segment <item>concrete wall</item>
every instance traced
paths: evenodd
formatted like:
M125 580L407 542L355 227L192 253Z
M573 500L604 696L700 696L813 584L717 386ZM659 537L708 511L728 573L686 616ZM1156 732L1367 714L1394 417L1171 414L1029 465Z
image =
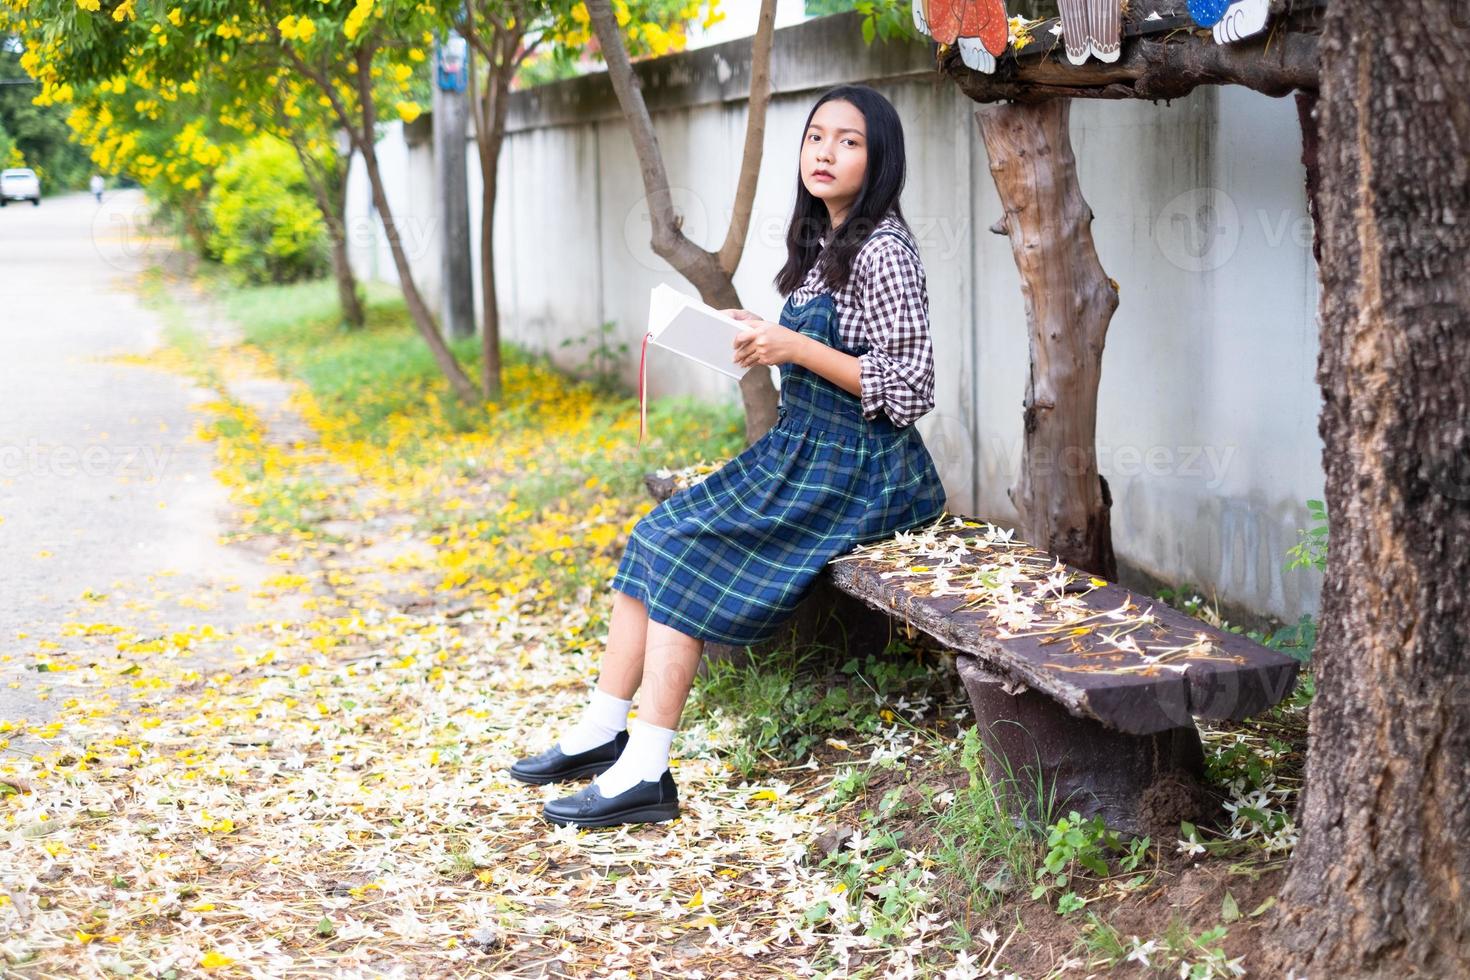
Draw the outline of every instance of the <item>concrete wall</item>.
M1235 89L1205 89L1172 104L1079 102L1073 106L1073 137L1102 262L1123 292L1105 352L1098 439L1102 468L1112 487L1115 546L1131 578L1194 583L1223 602L1288 619L1316 610L1320 581L1311 573L1281 570L1310 498L1322 496L1321 445L1316 433L1316 282L1294 104ZM937 369L937 409L917 424L940 465L953 509L1008 523L1016 516L1008 499L1021 451L1021 404L1029 365L1024 308L1008 241L987 231L1001 212L970 102L933 74L929 45L863 46L856 15L838 15L777 31L761 185L736 285L746 307L775 320L783 301L770 282L784 260L783 235L795 198L800 127L815 97L832 85L856 80L876 86L897 106L905 126L910 171L901 206L916 233L927 271ZM636 157L604 73L517 93L512 100L495 225L500 301L507 338L575 364L586 350L560 347L611 320L632 351L622 370L633 384L649 289L661 281L693 292L652 250ZM704 247L717 248L728 223L743 136L749 62L747 40L639 63L640 73L686 232ZM419 122L407 136L396 126L382 144L396 209L404 201L427 296L437 303L437 249L432 242L430 145ZM735 383L713 373L680 370L651 353L651 392L736 400ZM366 207L365 181L354 173L355 264L392 281L392 268ZM472 227L479 227L479 174L469 147Z

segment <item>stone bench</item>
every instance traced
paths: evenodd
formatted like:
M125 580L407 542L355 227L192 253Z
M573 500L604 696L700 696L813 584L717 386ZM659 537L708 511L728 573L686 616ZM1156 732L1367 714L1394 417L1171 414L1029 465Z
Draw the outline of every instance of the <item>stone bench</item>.
M1051 800L1053 813L1076 809L1085 818L1100 814L1111 829L1137 835L1176 832L1180 821L1196 819L1206 808L1203 750L1194 719L1241 720L1267 709L1291 694L1300 667L1296 659L1178 612L1161 601L1095 578L1011 537L1010 533L976 519L948 515L933 525L860 547L831 563L821 584L833 593L924 634L955 654L958 672L971 701L987 757L987 771L1016 817L1040 821L1039 801ZM661 500L684 485L678 474L648 477L649 490Z

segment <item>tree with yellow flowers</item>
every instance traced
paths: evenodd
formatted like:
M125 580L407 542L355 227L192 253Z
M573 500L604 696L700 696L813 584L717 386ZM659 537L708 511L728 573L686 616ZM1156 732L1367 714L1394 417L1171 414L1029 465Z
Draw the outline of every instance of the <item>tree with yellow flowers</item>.
M498 169L511 90L520 70L539 53L563 62L580 53L599 50L585 3L577 0L467 0L454 25L471 47L469 99L482 175L480 254L483 301L481 384L487 398L500 398L500 320L496 286L493 230L498 188ZM685 48L687 23L701 18L707 26L722 18L717 0L616 0L618 23L629 51L644 55L658 55Z
M561 53L601 49L604 39L591 31L592 16L583 0L471 0L452 17L431 3L402 0L178 0L139 8L134 0L2 0L28 12L37 52L33 75L43 82L43 97L63 103L74 98L76 87L140 69L155 78L189 79L213 92L228 93L219 116L236 125L241 118L284 136L295 131L292 114L320 116L345 133L353 150L360 153L411 318L458 396L468 403L499 395L499 321L493 274L493 247L482 248L482 280L485 288L484 373L478 390L454 358L416 284L385 189L376 151L379 121L387 117L412 122L422 110L411 89L436 35L452 25L462 31L482 61L471 74L486 198L481 241L488 244L494 216L495 174L509 93L518 68L538 49ZM688 20L718 21L717 0L616 0L617 48L623 58L663 54L683 47ZM302 124L319 145L322 127Z
M126 173L146 187L150 196L181 221L181 229L199 253L207 253L209 228L204 206L215 170L226 160L234 134L211 122L193 99L171 90L167 97L128 76L120 75L73 89L67 121L78 141L91 148L91 159L103 173Z
M480 392L449 349L415 281L384 186L376 151L380 119L414 120L422 109L413 94L416 65L424 60L424 48L446 21L433 3L398 0L177 0L162 0L141 8L135 0L4 0L24 26L35 59L27 70L42 83L41 98L60 103L72 101L79 86L141 71L154 78L188 79L211 91L238 91L258 126L266 100L294 105L303 112L310 105L344 133L351 148L362 155L376 210L382 222L410 316L457 396L468 404L480 401ZM242 111L238 99L222 107L227 114ZM287 78L287 94L267 88Z
M346 204L347 179L353 154L350 147L339 147L337 118L327 101L318 97L313 86L291 71L269 63L259 72L238 71L230 77L231 86L219 115L247 135L258 131L274 136L291 148L298 160L326 230L342 321L348 328L360 328L366 323L361 291L349 261ZM404 93L396 79L385 83L380 77L377 97L401 101Z

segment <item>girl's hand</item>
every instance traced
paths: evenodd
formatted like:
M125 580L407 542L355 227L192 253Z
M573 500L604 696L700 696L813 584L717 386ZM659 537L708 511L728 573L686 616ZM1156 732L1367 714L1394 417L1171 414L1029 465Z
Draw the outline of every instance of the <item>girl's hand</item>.
M718 312L738 320L759 320L760 316L744 309L723 309L716 312Z
M736 364L741 367L750 367L758 365L778 365L796 362L802 352L806 337L800 333L773 322L754 318L746 320L750 327L738 334L733 343Z

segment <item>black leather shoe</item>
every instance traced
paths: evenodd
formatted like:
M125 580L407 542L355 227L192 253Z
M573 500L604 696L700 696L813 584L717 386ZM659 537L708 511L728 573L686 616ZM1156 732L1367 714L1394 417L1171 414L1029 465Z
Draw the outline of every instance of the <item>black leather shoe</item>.
M661 822L680 816L677 791L671 772L666 769L658 781L644 780L624 792L611 797L605 797L595 781L573 795L547 802L542 809L543 818L557 826L603 827L629 823Z
M520 781L533 784L543 784L597 775L611 767L620 755L629 738L627 731L623 730L606 743L580 753L565 754L555 744L549 749L537 755L517 760L510 769L511 776Z

